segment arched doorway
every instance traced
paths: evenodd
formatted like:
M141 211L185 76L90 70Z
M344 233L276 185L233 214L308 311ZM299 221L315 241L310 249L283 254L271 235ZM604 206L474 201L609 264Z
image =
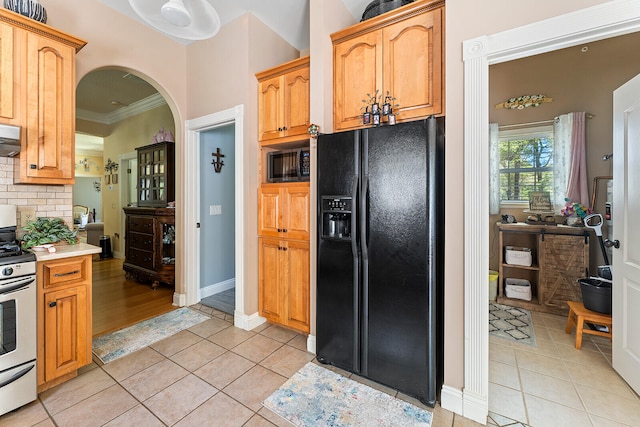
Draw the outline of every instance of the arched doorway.
M136 169L129 166L132 159L136 158L136 148L151 144L153 136L162 129L169 130L175 135L179 127L171 107L156 86L139 73L122 68L110 67L91 71L79 81L76 92L76 129L78 145L76 149L76 171L82 159L93 159L91 167L97 169L100 185L101 211L96 213L96 218L102 221L102 233L110 238L110 244L114 258L110 260L101 258L94 263L94 336L118 329L173 309L174 288L164 285L160 291L153 291L149 285L126 280L122 265L124 254L124 218L123 207L135 202ZM101 147L97 144L88 148L81 142L89 136L95 141L102 142Z

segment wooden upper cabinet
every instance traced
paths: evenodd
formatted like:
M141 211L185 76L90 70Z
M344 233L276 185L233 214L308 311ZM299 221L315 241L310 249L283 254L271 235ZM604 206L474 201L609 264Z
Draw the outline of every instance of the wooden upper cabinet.
M383 64L383 98L387 91L397 99L394 103L400 104L394 110L400 122L442 113L442 96L443 92L442 69L442 8L433 11L421 14L384 28L383 33L383 49L384 55Z
M258 81L258 91L259 141L271 144L305 139L309 122L309 56L291 61L274 68L256 74Z
M28 88L27 94L28 112L26 149L21 152L20 182L70 183L74 182L75 122L75 74L73 64L75 60L75 50L67 45L32 34L27 34L28 72L27 76Z
M367 94L374 95L377 88L382 88L382 31L376 31L359 36L334 46L334 125L336 129L347 129L362 126L362 115L366 104L361 101L367 99Z
M0 122L22 126L20 162L14 170L14 182L26 184L74 184L75 136L75 54L86 42L49 26L4 9L0 9L0 71L2 79L0 85Z
M11 123L14 118L14 36L14 32L19 31L8 25L0 21L0 119L6 123Z
M444 1L424 0L414 2L331 35L334 51L334 130L344 130L363 127L362 116L364 106L369 106L368 95L373 96L377 93L382 104L387 93L396 99L392 102L399 105L393 109L398 122L415 120L432 115L440 115L444 113L443 102L443 27Z

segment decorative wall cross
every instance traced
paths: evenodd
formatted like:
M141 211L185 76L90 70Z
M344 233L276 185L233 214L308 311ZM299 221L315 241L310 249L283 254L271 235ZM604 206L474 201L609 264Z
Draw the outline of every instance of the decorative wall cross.
M225 157L220 151L220 147L216 148L216 153L212 153L212 156L216 158L212 160L212 164L214 165L214 169L216 173L220 173L222 168L223 165L224 167L224 162L220 159L224 157Z

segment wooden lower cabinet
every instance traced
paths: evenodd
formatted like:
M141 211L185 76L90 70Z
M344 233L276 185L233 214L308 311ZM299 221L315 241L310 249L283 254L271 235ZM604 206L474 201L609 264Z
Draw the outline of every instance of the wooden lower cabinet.
M303 332L308 333L310 322L310 297L309 293L310 285L310 255L309 242L295 241L261 237L259 241L259 313L268 320Z
M91 254L67 258L38 262L37 271L38 295L38 345L37 364L38 392L43 391L75 376L79 368L90 363L92 359L92 285Z

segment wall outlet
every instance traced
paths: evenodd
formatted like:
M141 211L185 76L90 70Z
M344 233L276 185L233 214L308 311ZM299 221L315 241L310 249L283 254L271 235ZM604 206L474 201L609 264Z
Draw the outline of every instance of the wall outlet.
M210 208L210 215L221 215L222 213L222 206L220 205L211 205Z
M26 209L20 211L21 213L21 226L23 227L27 225L27 222L36 220L36 213L35 209Z

